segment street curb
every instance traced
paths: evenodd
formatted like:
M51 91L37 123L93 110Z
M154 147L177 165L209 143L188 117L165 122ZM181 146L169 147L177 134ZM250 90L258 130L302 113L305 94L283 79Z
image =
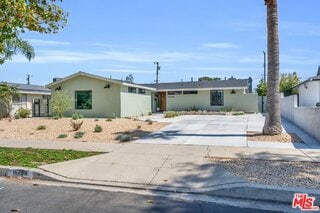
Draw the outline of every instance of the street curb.
M320 190L300 188L296 187L286 187L263 185L258 184L242 183L243 182L220 185L196 189L188 188L163 186L146 184L101 181L77 179L66 177L46 171L42 169L31 169L20 167L16 167L0 166L0 176L5 177L9 177L31 179L59 182L71 184L84 184L88 185L118 188L124 188L138 190L144 190L182 193L199 194L205 195L239 199L261 201L291 204L295 193L305 193L316 198L316 204L320 206Z

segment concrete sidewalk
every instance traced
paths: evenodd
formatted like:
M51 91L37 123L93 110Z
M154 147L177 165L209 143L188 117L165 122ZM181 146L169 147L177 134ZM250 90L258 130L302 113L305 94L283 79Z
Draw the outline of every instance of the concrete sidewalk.
M314 150L299 150L248 148L204 146L166 145L127 144L105 154L66 162L42 166L40 168L46 172L77 181L97 181L104 184L121 186L124 185L137 185L145 187L167 188L171 188L188 191L193 190L205 190L219 186L246 183L243 179L235 176L227 171L223 167L213 164L208 157L241 158L271 160L320 162L320 151Z

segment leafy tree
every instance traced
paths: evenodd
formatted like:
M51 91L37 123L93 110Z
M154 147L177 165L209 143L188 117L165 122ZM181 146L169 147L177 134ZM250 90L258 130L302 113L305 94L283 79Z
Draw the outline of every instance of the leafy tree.
M293 94L297 94L297 90L292 89L294 86L300 83L300 80L296 72L291 73L293 74L281 74L280 87L280 91L284 93L285 96L288 96Z
M134 82L134 78L132 74L131 74L127 76L126 77L126 81L132 83Z
M71 109L71 104L72 100L66 92L62 91L56 91L52 93L52 99L51 97L52 105L52 114L55 116L59 116L57 117L61 118L64 116L64 113Z
M34 52L29 43L21 38L21 34L26 31L44 33L42 34L57 33L62 28L64 28L67 22L67 18L68 14L56 3L63 0L0 0L0 12L1 16L0 21L0 64L3 64L6 60L11 59L11 56L19 52L23 53L29 60L34 57Z
M264 81L262 78L257 86L256 91L257 92L259 96L266 96L267 94L267 83L265 82Z
M198 81L211 81L216 80L220 80L222 79L218 77L214 77L202 76L204 77L200 77L199 76Z
M19 95L19 93L16 87L11 86L6 83L1 83L0 86L0 107L2 107L4 108L3 113L6 113L2 116L6 117L10 116L10 114L12 110L11 104L13 96Z
M281 134L282 130L281 123L280 100L279 85L280 80L279 71L279 47L278 12L278 7L277 0L264 0L265 4L267 8L267 35L268 57L268 68L267 91L267 110L265 122L263 129L263 133L267 135L274 135Z

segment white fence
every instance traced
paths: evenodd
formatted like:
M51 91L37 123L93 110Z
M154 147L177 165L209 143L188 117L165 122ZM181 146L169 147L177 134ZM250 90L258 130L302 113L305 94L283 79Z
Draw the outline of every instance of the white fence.
M298 99L297 95L293 95L291 96L285 97L281 99L281 112L282 116L295 124L314 137L319 141L320 141L320 108L312 107L298 107Z

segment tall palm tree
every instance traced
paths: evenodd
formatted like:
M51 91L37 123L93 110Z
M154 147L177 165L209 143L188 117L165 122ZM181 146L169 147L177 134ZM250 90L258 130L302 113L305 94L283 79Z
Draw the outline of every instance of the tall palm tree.
M13 39L8 39L3 41L3 44L4 48L2 52L0 52L0 65L4 63L7 60L11 60L13 56L14 55L20 53L26 57L29 61L34 58L35 55L33 47L26 41L18 38L11 38Z
M277 0L265 0L265 4L267 7L267 23L268 61L268 67L267 90L267 110L265 123L263 129L263 133L269 135L273 135L280 134L282 131L281 123L280 102L279 84L280 80L279 71L279 44L278 21L278 7Z

